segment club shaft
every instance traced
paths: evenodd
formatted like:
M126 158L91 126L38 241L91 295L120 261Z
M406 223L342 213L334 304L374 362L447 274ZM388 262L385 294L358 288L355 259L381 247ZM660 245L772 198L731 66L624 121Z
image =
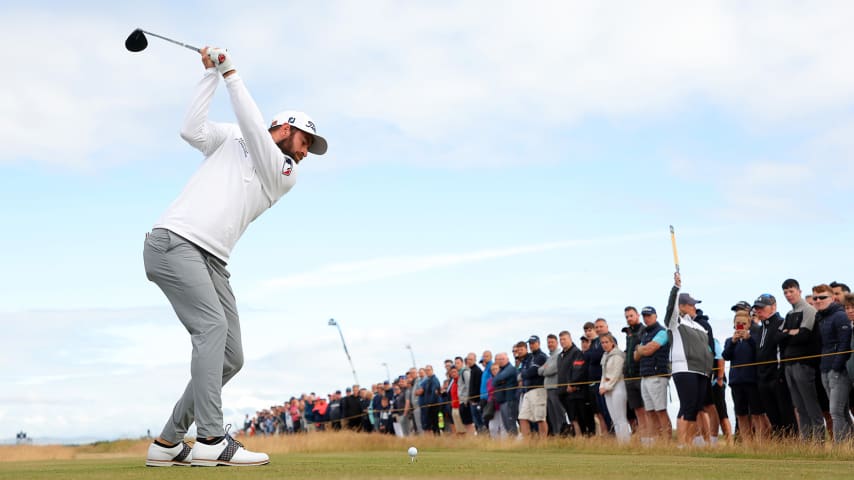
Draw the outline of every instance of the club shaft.
M201 49L169 38L152 32L140 29L144 33L161 39L172 43L189 49L200 53Z

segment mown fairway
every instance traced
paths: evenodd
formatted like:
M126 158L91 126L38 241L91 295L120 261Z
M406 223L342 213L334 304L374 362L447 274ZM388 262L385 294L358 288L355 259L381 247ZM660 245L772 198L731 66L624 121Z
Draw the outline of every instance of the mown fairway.
M336 478L486 478L609 478L738 479L751 478L777 479L810 477L815 479L850 478L854 475L854 457L850 446L834 449L828 447L802 448L795 444L761 447L750 449L743 446L722 446L712 450L693 451L677 450L670 446L648 449L637 447L618 447L609 441L556 441L528 443L515 441L493 442L474 439L420 439L402 440L343 434L281 439L260 439L252 445L272 452L270 466L249 468L147 468L143 466L145 442L128 443L119 448L109 444L78 447L73 459L61 460L27 460L0 461L0 479L119 479L224 478L233 479ZM417 463L410 463L405 446L422 443ZM2 447L0 454L5 456L16 447Z

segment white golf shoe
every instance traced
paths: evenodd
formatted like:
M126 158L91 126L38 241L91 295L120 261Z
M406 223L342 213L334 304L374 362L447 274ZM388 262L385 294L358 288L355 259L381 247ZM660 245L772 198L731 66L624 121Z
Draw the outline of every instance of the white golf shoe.
M146 466L153 467L176 466L190 466L192 457L191 448L187 443L181 442L174 446L169 448L158 445L152 442L149 447L146 462Z
M264 453L253 452L246 450L240 442L234 439L229 435L225 435L222 441L214 445L209 445L196 441L192 449L192 466L257 466L269 464L269 456Z

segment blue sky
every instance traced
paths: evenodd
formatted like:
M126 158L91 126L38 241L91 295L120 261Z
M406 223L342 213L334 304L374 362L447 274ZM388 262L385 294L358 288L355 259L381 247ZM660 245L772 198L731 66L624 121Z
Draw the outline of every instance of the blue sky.
M303 392L327 393L351 382L350 369L330 317L340 321L362 384L385 379L384 361L396 374L410 365L408 342L419 365L486 348L504 352L516 340L566 329L578 335L584 322L602 316L619 329L624 305L664 307L673 271L668 225L676 225L686 290L702 300L721 340L729 330L732 303L768 292L779 294L783 279L794 276L806 287L833 280L853 282L849 209L854 171L854 69L849 59L851 5L846 2L708 2L700 5L677 2L440 2L329 1L232 4L228 2L119 4L105 2L5 3L0 28L7 70L0 93L0 212L4 221L0 314L5 339L0 355L0 439L22 428L34 436L111 438L157 431L189 376L189 341L158 289L144 278L141 255L143 235L178 193L201 159L176 133L202 68L196 54L153 38L143 53L125 52L122 41L137 26L193 44L226 46L266 117L289 107L309 111L330 144L329 154L303 162L297 187L247 229L229 264L242 316L247 365L223 393L228 421ZM218 90L211 118L232 121L224 87Z

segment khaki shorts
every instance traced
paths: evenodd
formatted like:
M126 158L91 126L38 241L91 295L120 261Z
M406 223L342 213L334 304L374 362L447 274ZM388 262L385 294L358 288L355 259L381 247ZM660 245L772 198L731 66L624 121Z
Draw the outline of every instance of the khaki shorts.
M526 420L534 422L541 422L546 420L547 408L547 394L545 388L535 388L527 392L523 395L519 409L518 420Z
M643 377L641 381L641 393L646 411L665 411L667 408L667 395L669 382L669 378L665 377Z
M459 408L452 408L452 419L456 432L465 432L465 425L463 424Z

